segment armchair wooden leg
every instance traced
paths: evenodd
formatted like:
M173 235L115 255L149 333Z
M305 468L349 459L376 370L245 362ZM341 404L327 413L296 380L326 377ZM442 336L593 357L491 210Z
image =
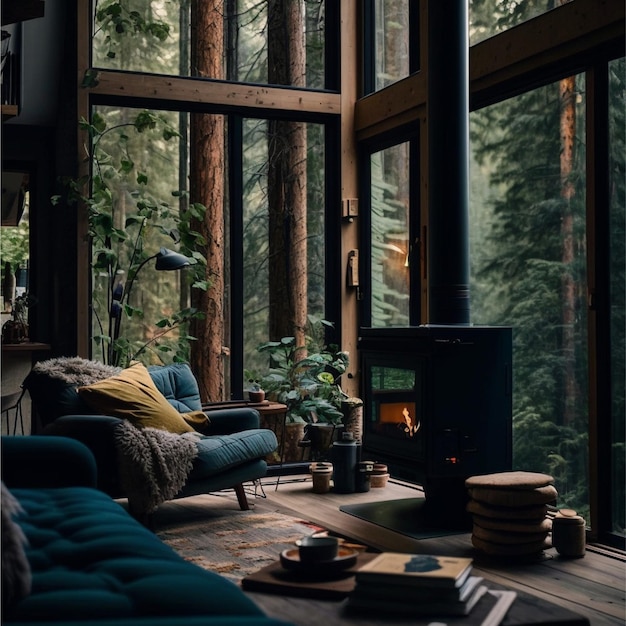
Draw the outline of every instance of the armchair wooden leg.
M249 510L250 506L242 483L241 483L234 486L235 493L236 493L239 505L242 510Z

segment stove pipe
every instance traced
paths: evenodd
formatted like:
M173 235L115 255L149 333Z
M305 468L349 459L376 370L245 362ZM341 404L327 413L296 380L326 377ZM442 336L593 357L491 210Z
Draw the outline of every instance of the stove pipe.
M428 220L429 324L469 324L469 244L468 220L469 124L468 13L467 0L428 0L428 159L429 177L428 197L429 215Z

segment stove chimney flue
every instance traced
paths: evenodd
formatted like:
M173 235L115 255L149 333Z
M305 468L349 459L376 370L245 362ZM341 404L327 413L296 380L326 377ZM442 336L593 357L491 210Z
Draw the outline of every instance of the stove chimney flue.
M428 210L429 324L468 324L470 317L469 278L469 210L468 189L469 167L469 80L468 13L467 0L428 0Z

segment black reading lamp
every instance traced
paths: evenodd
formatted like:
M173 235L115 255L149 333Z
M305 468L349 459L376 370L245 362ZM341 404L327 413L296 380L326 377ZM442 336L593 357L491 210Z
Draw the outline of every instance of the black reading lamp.
M190 259L184 255L163 247L161 247L159 252L143 260L132 274L132 277L127 284L119 283L113 290L110 316L115 320L110 348L111 352L110 357L112 356L114 342L119 338L122 314L124 303L128 303L134 282L141 269L151 260L156 259L155 268L158 271L175 271L191 265Z

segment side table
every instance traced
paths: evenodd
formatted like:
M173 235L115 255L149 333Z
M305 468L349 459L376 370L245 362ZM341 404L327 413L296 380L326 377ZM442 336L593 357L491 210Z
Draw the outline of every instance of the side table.
M250 403L249 406L256 409L260 415L260 419L261 427L272 430L276 435L279 446L277 450L269 455L266 459L269 465L278 465L282 466L284 459L285 425L287 406L283 404L266 400L260 403Z

